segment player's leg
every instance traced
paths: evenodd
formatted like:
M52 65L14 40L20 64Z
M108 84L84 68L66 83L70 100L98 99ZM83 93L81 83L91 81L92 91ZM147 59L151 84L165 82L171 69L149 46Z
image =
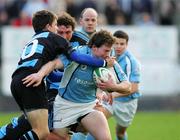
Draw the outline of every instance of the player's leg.
M43 83L37 87L28 87L28 88L23 84L22 79L23 78L27 75L29 74L25 73L22 73L13 77L13 79L11 83L11 88L12 94L22 111L24 111L25 114L30 124L31 124L32 130L31 130L27 132L18 139L21 140L39 140L46 138L49 133L48 122L48 104L46 96L45 88L45 84Z
M27 116L28 120L30 123L32 127L32 130L31 130L26 133L21 137L20 138L19 140L24 140L28 139L29 140L33 140L33 139L35 140L44 139L48 136L49 132L48 123L48 110L46 109L39 109L37 110L32 111L28 112L27 111Z
M28 121L25 117L24 115L19 116L21 117L17 117L13 118L9 124L2 126L0 130L3 133L0 133L0 139L4 140L9 139L9 140L13 139L17 139L26 132L30 130L31 130L31 126Z
M137 99L132 100L127 102L114 101L112 107L113 105L114 117L117 123L116 128L116 134L117 140L127 140L128 138L126 130L131 124L135 115L137 108Z
M102 105L97 104L95 107L96 110L103 112L103 113L106 117L107 119L111 117L113 113L112 114L113 111L112 106L105 102L104 101ZM87 140L95 140L95 139L89 132L86 139Z
M102 140L111 140L111 137L109 128L108 123L103 113L99 111L94 111L90 113L83 118L82 118L81 122L85 129L95 137L95 139Z
M126 131L127 128L125 127L123 127L117 124L116 127L116 140L127 140L128 139Z

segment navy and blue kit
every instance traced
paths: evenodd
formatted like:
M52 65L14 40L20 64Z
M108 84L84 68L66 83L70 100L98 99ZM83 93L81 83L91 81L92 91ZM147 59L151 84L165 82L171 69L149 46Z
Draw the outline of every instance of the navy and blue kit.
M17 68L13 74L12 77L11 87L12 95L13 95L21 110L28 110L35 109L48 108L47 98L46 97L45 86L43 80L42 82L39 86L35 87L26 87L21 80L32 73L38 72L43 65L52 60L56 58L58 54L66 54L64 55L69 56L68 54L71 49L67 41L61 37L53 33L49 32L42 32L33 36L33 38L27 44L24 48Z

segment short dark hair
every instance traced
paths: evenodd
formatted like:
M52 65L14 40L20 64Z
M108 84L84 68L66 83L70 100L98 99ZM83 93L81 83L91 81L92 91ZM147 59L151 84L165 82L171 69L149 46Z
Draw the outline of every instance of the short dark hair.
M105 30L101 30L93 34L88 44L90 48L91 47L94 45L99 48L102 46L100 45L108 44L109 45L113 45L115 41L115 40L111 33Z
M118 38L122 38L127 40L125 41L128 42L129 41L129 37L127 33L121 30L119 30L117 31L112 35Z
M65 12L62 13L58 16L57 23L58 26L63 25L67 27L68 26L72 26L72 30L76 29L75 28L76 23L74 18L69 14Z
M47 24L52 25L52 24L57 18L57 16L51 12L47 10L40 10L42 11L37 11L37 12L33 14L32 23L33 27L35 32L43 31L46 27Z

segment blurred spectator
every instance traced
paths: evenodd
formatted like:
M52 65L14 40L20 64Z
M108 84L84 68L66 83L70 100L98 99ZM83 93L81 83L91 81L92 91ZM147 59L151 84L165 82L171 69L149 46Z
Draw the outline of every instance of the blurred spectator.
M48 9L48 7L47 3L42 0L28 0L26 4L24 6L22 10L26 13L27 13L28 16L32 17L33 13L35 13L37 11L45 9Z
M62 11L66 11L66 1L64 0L44 0L47 5L48 3L49 10L54 12L54 13L58 14Z
M96 3L97 4L95 0L87 0L83 1L80 7L80 9L81 11L86 8L92 8L96 10L97 11L98 11L97 7Z
M99 13L98 16L98 22L97 20L98 24L99 25L107 25L107 21L105 15L101 13Z
M106 2L105 11L106 12L104 12L107 19L108 24L113 25L115 24L116 14L122 11L119 10L119 8L117 2L117 0L109 0Z
M9 23L7 11L3 8L1 9L0 10L0 27L4 25L8 25Z
M152 0L134 0L134 6L133 19L133 23L137 24L144 23L145 18L144 20L143 18L151 17L151 21L152 20L154 19L153 14L154 7L152 6L154 6L153 2L155 1ZM142 16L144 16L143 13L147 13L145 15L145 17ZM148 12L148 16L146 17L146 16ZM141 21L138 21L139 20Z
M18 17L20 13L20 12L24 6L26 4L27 0L15 0L10 3L9 4L7 8L9 9L7 9L10 20L14 18L18 18Z
M138 19L136 19L134 24L137 25L145 26L149 26L156 25L154 21L152 19L151 14L148 13L148 12L144 12L140 14Z
M118 12L117 14L116 12L115 21L115 25L123 25L127 24L127 19L123 13L124 12Z
M123 14L119 14L118 17L118 19L123 19L124 17L124 22L126 23L123 23L127 25L131 24L132 20L133 8L133 0L117 0L118 2L118 6L119 4L120 10L121 10Z
M67 13L68 13L77 20L78 19L80 18L77 16L80 16L80 11L82 10L80 10L78 5L75 4L74 0L66 0L66 9Z
M23 26L31 26L32 24L32 20L30 16L28 15L26 15L28 14L23 11L21 11L18 18L16 18L11 21L11 25L18 27Z
M162 0L164 1L159 1L159 21L161 25L172 25L173 23L174 17L175 19L176 8L176 4L174 0Z
M153 10L153 0L134 0L134 7L138 14L139 13L146 12L150 14L152 14Z

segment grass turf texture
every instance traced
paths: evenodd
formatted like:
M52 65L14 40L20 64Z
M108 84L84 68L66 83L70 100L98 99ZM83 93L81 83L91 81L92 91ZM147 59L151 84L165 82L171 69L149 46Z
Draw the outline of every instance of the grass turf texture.
M134 120L132 124L128 129L128 136L129 140L180 140L180 112L138 112L136 115ZM4 113L0 113L0 126L1 126L9 122L12 117L17 116L18 116L18 113L10 113L6 114ZM112 135L112 140L115 140L115 135L114 137L115 131L115 121L112 117L110 120L109 118L109 124Z

